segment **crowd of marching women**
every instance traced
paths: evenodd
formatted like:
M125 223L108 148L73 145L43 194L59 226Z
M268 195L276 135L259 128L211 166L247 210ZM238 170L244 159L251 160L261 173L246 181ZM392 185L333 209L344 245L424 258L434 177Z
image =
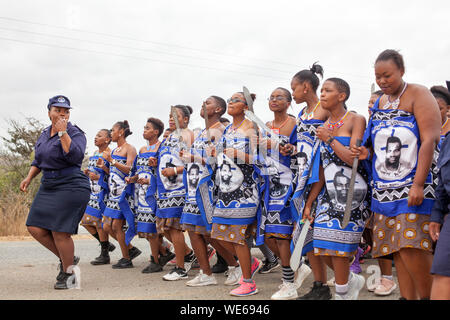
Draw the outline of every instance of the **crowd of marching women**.
M142 252L131 244L135 236L146 238L149 244L150 262L143 273L161 272L170 261L174 267L161 277L167 281L185 280L194 263L201 268L196 276L184 283L189 286L218 285L214 273L226 272L226 282L232 296L247 296L259 292L254 279L255 272L268 272L281 265L282 283L271 299L332 299L331 286L335 287L335 299L356 300L365 283L357 264L365 248L378 262L382 276L368 289L380 295L389 295L399 285L401 299L450 299L450 237L448 217L449 172L446 168L450 146L445 136L450 129L448 118L449 90L443 86L426 87L403 81L405 68L402 56L396 50L385 50L377 57L374 67L376 82L381 90L369 95L369 118L350 110L346 103L350 95L350 86L345 80L338 78L323 79L324 69L318 63L293 75L290 90L279 87L272 90L267 105L273 113L273 120L263 123L253 111L254 96L246 88L233 94L227 101L217 96L209 96L198 111L205 122L204 129L194 133L188 126L193 109L185 104L168 107L168 129L160 119L151 117L144 121L143 146L138 149L126 142L131 133L128 121L119 121L110 129L100 129L95 137L96 152L91 156L83 177L79 176L86 140L81 130L68 122L70 103L66 96L51 98L48 107L52 125L46 129L36 144L36 155L27 178L20 184L23 191L40 171L44 173L41 187L31 208L27 224L30 234L62 260L55 288L65 290L72 275L68 267L78 262L70 235L76 232L79 221L101 244L101 253L90 264L102 265L111 263L109 253L117 247L109 239L117 240L122 257L111 266L116 269L133 267L132 260ZM306 295L299 297L297 291L304 278L312 272L314 285ZM293 99L296 104L306 103L297 117L287 113ZM254 245L262 251L266 259L264 264L250 253ZM217 265L210 266L211 252L217 252ZM327 267L334 271L334 279L327 279ZM394 262L398 279L393 279L392 266ZM224 114L232 118L229 123L224 121ZM191 241L185 242L186 231Z

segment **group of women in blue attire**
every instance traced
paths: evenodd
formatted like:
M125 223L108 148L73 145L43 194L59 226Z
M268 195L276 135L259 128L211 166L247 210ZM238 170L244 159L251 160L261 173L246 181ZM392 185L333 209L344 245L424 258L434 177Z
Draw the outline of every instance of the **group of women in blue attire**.
M69 100L64 95L51 98L48 107L52 125L46 129L36 144L36 154L28 176L21 184L23 191L38 172L43 172L42 184L30 210L27 226L33 236L62 260L55 288L65 289L71 276L66 268L78 262L70 235L76 233L79 221L101 243L101 255L90 262L94 265L110 264L109 252L115 249L108 237L114 238L120 246L122 258L111 267L118 269L133 267L132 260L142 252L131 243L137 235L150 241L151 262L142 272L160 272L170 260L175 259L175 267L162 278L167 281L187 279L193 263L198 260L200 272L185 284L194 287L219 284L210 268L208 248L212 246L229 265L224 285L235 286L229 293L234 296L249 296L259 292L253 277L261 262L252 256L248 238L254 239L256 246L266 244L279 259L282 267L282 283L271 299L332 299L327 280L327 267L334 271L335 300L356 300L365 283L364 277L349 270L365 229L372 231L372 257L394 259L401 296L405 299L441 298L443 293L438 283L450 278L446 248L440 250L447 258L433 261L435 225L430 228L430 214L434 205L439 172L438 157L445 134L450 128L446 114L450 100L448 89L439 85L430 89L403 81L405 69L402 56L396 50L385 50L375 60L375 78L381 91L374 99L368 123L364 116L348 109L346 102L350 95L350 85L341 78L328 78L322 84L319 96L318 90L324 71L318 63L293 75L290 90L280 87L274 89L267 101L275 119L259 127L247 117L250 102L243 92L235 92L228 101L213 95L204 100L200 113L207 126L195 135L188 127L193 108L185 105L175 105L170 108L168 134L161 119L149 118L144 124L143 137L147 143L138 150L125 140L131 133L128 121L118 121L111 130L101 129L95 137L96 150L83 174L80 170L86 143L83 132L68 121ZM307 272L303 263L297 271L290 267L291 253L306 220L311 222L302 251L302 256L307 256L314 278L314 286L308 294L298 297L298 289ZM307 104L296 117L289 114L292 101ZM343 226L343 216L349 202L351 206L349 223ZM232 117L231 123L225 126L220 120L225 113ZM189 234L191 248L186 244L184 231ZM355 157L359 160L353 177L352 170ZM354 198L346 202L350 189ZM167 239L172 243L175 252L171 252ZM111 141L117 146L110 150Z

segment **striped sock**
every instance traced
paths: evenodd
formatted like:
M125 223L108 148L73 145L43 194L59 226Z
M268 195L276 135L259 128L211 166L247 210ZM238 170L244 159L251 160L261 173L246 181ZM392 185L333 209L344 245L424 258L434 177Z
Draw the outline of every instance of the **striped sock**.
M290 266L282 266L282 279L284 282L288 282L293 283L295 275L293 270L292 270Z
M263 254L266 259L270 262L272 262L272 263L277 261L277 259L274 254L268 247L266 244L264 244L259 246L258 247L258 248Z

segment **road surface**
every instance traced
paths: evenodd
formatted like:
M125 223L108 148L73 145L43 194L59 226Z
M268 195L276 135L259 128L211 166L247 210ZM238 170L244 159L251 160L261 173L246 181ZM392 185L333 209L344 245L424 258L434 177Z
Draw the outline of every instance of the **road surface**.
M243 300L269 300L272 294L277 291L281 281L281 267L268 274L255 274L255 280L260 293L249 297L239 298L230 296L229 292L233 287L222 285L226 277L222 274L216 275L219 285L196 288L192 288L185 285L186 280L171 282L162 280L162 276L173 267L165 265L163 273L144 274L140 271L149 264L150 249L147 240L135 238L132 243L144 252L133 261L134 268L122 270L111 269L111 265L93 266L89 262L100 253L100 248L97 241L92 239L87 235L79 235L74 237L76 255L81 257L79 265L81 273L80 289L60 290L54 290L55 277L58 273L58 259L34 240L30 239L22 241L0 241L0 300L20 299L31 300L137 300L230 300L234 299ZM366 300L397 300L400 296L397 288L392 295L385 297L376 296L364 287L360 293L359 299ZM312 286L313 279L312 274L304 282L302 286L298 291L300 295L306 294ZM368 266L377 264L376 260L368 259L363 265L363 274L367 280L371 275L366 273ZM111 255L111 262L115 263L120 257L120 250L116 242L117 248ZM253 248L251 253L262 260L262 254L258 249ZM189 272L189 279L194 278L198 271L194 269ZM329 278L334 277L329 269ZM210 262L215 263L215 256Z

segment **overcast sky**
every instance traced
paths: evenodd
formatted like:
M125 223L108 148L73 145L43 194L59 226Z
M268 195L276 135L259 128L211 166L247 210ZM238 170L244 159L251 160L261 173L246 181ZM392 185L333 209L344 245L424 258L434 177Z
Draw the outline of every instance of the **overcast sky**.
M233 1L172 1L122 1L0 0L0 135L5 136L5 119L19 119L29 115L49 124L46 106L50 97L60 94L66 95L72 102L71 120L87 133L89 154L95 150L93 139L99 128L111 128L116 121L128 119L133 133L127 140L138 148L143 145L142 130L149 116L160 118L167 126L170 104L188 104L194 108L190 128L201 127L203 122L199 115L201 103L210 95L217 95L227 99L244 85L256 94L255 111L264 121L271 120L272 114L268 108L267 98L273 89L280 86L290 89L290 80L294 74L318 61L325 70L324 78L341 77L351 85L351 95L347 105L365 116L371 85L374 81L373 63L383 49L398 49L404 56L406 67L405 81L430 86L450 80L450 49L449 24L450 0L418 1ZM294 105L290 112L297 115L302 106Z

